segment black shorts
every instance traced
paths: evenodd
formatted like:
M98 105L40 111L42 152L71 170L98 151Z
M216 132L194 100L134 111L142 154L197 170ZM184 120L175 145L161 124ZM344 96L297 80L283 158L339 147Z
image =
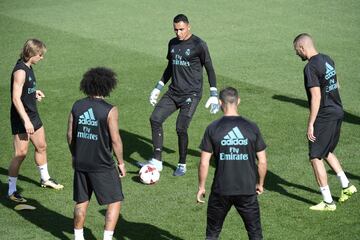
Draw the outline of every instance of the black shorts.
M243 221L248 234L249 240L258 240L262 239L262 232L260 216L260 211L256 193L253 195L246 195L224 196L211 192L208 203L207 217L206 240L213 240L218 239L226 216L233 204L237 211L240 215Z
M105 205L124 200L121 183L118 172L115 168L105 172L83 172L75 170L74 175L73 196L73 200L78 203L84 202L90 200L93 192L94 192L98 202L101 205Z
M13 135L22 134L26 133L26 129L25 129L23 121L18 113L12 111L10 117L12 133ZM35 131L41 128L43 125L38 113L34 113L36 114L29 115L30 120L33 125Z
M332 153L335 149L338 143L340 135L342 120L337 120L326 122L315 122L314 127L314 135L316 138L315 142L309 141L309 156L310 160L315 158L322 159L327 158L329 153Z
M171 94L168 90L162 97L156 106L150 118L151 120L159 123L163 123L166 119L168 117L174 112L179 109L181 109L177 118L177 128L183 129L187 129L194 114L200 100L200 97L196 94L184 96L178 96Z

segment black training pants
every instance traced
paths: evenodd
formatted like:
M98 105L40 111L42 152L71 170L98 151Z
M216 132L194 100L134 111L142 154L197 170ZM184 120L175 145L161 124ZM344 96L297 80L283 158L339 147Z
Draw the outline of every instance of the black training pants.
M188 136L187 131L200 99L196 94L188 96L175 96L168 92L165 93L156 106L150 118L151 127L152 131L152 138L154 149L154 158L161 161L161 154L163 146L163 130L162 125L165 120L173 113L180 108L176 123L176 131L178 136L179 158L179 163L185 164L188 144Z
M249 240L258 240L262 239L262 231L260 217L260 211L258 203L256 194L252 195L247 195L225 196L219 195L215 193L211 193L209 199L207 213L207 217L206 240L213 240L218 239L226 216L231 207L234 206L240 215L243 221L248 234Z

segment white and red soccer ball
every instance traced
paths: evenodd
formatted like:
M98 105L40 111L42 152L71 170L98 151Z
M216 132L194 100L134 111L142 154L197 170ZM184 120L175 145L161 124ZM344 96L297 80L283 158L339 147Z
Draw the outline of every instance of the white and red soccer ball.
M153 164L146 164L140 169L139 174L140 181L145 184L154 184L158 181L160 177L160 173Z

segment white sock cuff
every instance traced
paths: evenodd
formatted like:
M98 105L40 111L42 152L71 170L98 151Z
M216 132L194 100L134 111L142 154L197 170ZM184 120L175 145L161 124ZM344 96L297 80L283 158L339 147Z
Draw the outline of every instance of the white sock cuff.
M332 198L329 186L328 185L326 186L320 187L320 190L323 197L323 200L327 203L331 203L333 202L333 198Z
M330 191L329 185L328 185L321 187L320 185L320 191Z
M50 176L48 172L48 164L46 164L48 163L44 164L40 166L38 166L39 172L40 172L40 176L43 181L46 181L50 179Z
M340 171L342 172L337 173L337 176L340 181L342 188L347 188L349 185L349 181L345 173L343 172L345 171Z
M18 177L14 177L8 176L8 183L9 187L8 190L8 194L9 196L15 192L17 191L16 185Z
M39 169L43 168L47 168L47 164L48 165L46 162L45 164L41 165L38 166Z
M14 177L8 176L8 181L11 182L16 182L18 177Z
M112 239L114 232L115 231L104 230L104 235L103 240L112 240Z
M84 240L83 232L83 228L81 229L75 229L74 227L74 230L75 240Z

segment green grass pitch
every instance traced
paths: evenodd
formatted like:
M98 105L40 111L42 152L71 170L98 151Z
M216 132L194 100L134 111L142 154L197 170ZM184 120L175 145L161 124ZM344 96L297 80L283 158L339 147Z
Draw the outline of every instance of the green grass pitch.
M118 106L120 115L119 124L123 141L128 174L122 181L125 197L120 218L114 238L132 240L151 239L204 239L206 219L206 205L197 205L195 195L197 191L197 167L199 160L198 146L206 126L221 115L210 115L204 105L208 95L208 84L205 76L203 97L189 129L188 171L185 177L176 178L171 175L178 159L174 114L165 124L165 166L158 185L146 186L137 182L137 169L133 162L149 158L151 153L150 128L148 119L153 109L148 102L149 93L161 75L166 63L165 57L168 40L173 37L172 18L179 13L187 14L192 25L192 32L205 40L208 44L217 76L219 89L229 85L239 89L242 100L240 113L258 123L268 146L268 171L265 193L259 197L264 237L272 240L293 239L360 239L360 193L332 213L310 212L307 207L321 200L307 156L306 125L308 112L302 74L304 63L296 56L291 42L299 32L308 32L314 36L318 50L331 56L335 61L341 87L340 91L346 113L340 141L336 153L353 184L360 188L360 106L360 70L360 29L359 1L310 0L298 1L275 0L271 1L168 1L80 0L76 1L2 0L0 4L0 40L1 44L0 77L0 239L73 239L72 214L72 170L65 136L68 113L74 101L84 96L77 90L82 75L89 67L104 66L114 69L118 73L119 85L108 101ZM7 168L13 152L9 119L10 95L10 73L25 40L31 37L42 39L49 48L44 60L34 67L39 87L47 96L38 106L46 131L50 175L66 186L60 192L39 188L39 175L34 163L32 146L21 168L18 187L38 210L17 212L13 210L14 205L7 200ZM105 207L99 207L93 197L87 216L85 235L86 239L102 239ZM246 232L236 211L231 210L224 224L221 239L246 239ZM329 182L335 201L340 196L340 183L329 169ZM207 189L209 194L214 168L210 168Z

